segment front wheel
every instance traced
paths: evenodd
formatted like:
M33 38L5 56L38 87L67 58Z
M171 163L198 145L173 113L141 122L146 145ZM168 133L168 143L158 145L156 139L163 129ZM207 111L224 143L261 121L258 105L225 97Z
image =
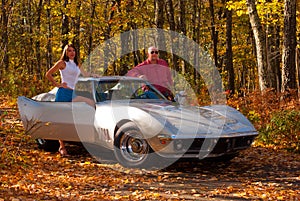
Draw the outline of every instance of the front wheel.
M151 160L149 156L155 153L149 153L153 151L152 150L147 141L141 132L133 122L128 122L120 127L116 134L114 142L114 152L115 156L119 163L125 167L135 168L142 167L146 167L148 163Z

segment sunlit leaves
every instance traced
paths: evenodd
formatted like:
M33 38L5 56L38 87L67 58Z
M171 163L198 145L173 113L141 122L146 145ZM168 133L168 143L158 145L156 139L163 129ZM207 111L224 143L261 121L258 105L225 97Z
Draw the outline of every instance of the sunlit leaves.
M12 100L8 97L1 96L0 111L0 196L0 200L86 200L130 200L134 201L143 200L188 200L233 199L242 200L246 199L253 200L298 200L300 191L299 178L300 155L278 150L271 148L261 148L256 141L255 146L241 153L240 157L236 157L230 164L214 163L178 163L169 168L159 171L154 171L138 169L127 169L115 163L100 163L91 157L82 147L68 147L72 155L66 159L55 153L49 153L36 149L34 142L30 137L25 135L16 108L16 104L11 105ZM237 100L241 108L245 107L244 103L248 102L249 106L257 105L251 103L253 99ZM256 116L259 106L245 110L251 115Z
M264 142L268 144L273 144L279 147L283 148L300 153L300 111L296 110L283 110L285 111L275 112L273 113L271 118L270 123L266 124L261 131L262 135L261 137Z
M226 6L227 9L235 11L237 15L237 16L241 17L240 16L247 14L246 0L241 0L239 1L227 1Z
M300 113L299 115L300 110L296 94L292 95L288 98L285 99L281 98L280 94L274 93L274 90L267 90L265 94L262 94L258 92L248 93L245 97L241 98L233 98L229 99L228 104L229 104L236 108L249 118L255 126L260 132L260 134L257 139L258 142L268 146L276 147L278 149L286 149L290 151L299 153L300 143L300 124L299 126Z
M82 63L88 57L89 51L93 50L107 39L114 37L129 30L155 27L155 7L153 1L131 1L127 0L117 1L105 1L93 0L89 1L69 0L65 8L64 1L59 1L51 0L43 1L41 16L38 15L39 4L38 0L32 1L7 1L10 2L15 2L7 5L12 7L9 14L9 22L8 27L1 27L0 32L7 28L10 40L7 48L8 52L10 69L7 70L13 74L21 74L25 81L22 85L31 85L24 88L32 90L31 87L38 87L27 81L31 78L25 73L34 74L38 74L38 78L44 81L40 87L34 91L43 92L49 90L49 84L44 76L49 67L55 63L59 58L61 53L61 42L63 38L67 38L70 43L77 38L80 42L80 55ZM255 78L256 62L251 32L249 25L245 0L239 0L223 1L219 0L214 2L215 14L215 28L218 35L218 57L220 65L224 68L226 57L226 24L225 7L233 11L233 35L232 42L233 48L234 66L236 78L236 88L240 82L254 89L258 80ZM196 12L194 2L186 3L186 10L185 21L187 33L187 37L197 40L201 46L212 53L211 27L211 19L208 1L194 1L198 2ZM263 25L274 26L281 26L283 18L282 16L283 2L278 0L273 1L259 0L257 6ZM70 33L61 35L63 13L69 17L69 23ZM173 1L175 24L178 25L181 10L178 1ZM13 85L9 85L2 90L16 94L24 93L21 86L9 88ZM170 29L167 12L164 15L164 29ZM125 64L119 64L119 66L134 66L133 60L127 60ZM3 58L5 48L1 46L0 58ZM270 28L268 35L271 39L273 33ZM224 80L226 83L226 74L222 74ZM37 48L37 43L41 44L39 50ZM171 61L170 54L167 59ZM40 25L36 24L40 20ZM48 53L48 48L52 49ZM38 61L38 52L40 60ZM79 22L80 28L77 27ZM39 68L38 63L42 66Z
M283 7L284 5L282 1L276 0L271 1L263 0L259 0L257 1L256 2L256 8L258 12L263 24L270 24L274 25L279 22L280 23L282 23L283 17ZM238 0L236 1L228 1L226 7L230 10L234 10L239 17L243 15L247 15L248 13L246 5L246 0Z

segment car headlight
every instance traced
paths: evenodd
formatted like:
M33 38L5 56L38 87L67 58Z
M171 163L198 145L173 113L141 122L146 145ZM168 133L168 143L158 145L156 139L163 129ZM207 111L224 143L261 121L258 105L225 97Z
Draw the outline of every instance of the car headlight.
M169 142L173 140L171 136L166 134L159 134L157 137L159 140L161 144L164 144L171 143Z

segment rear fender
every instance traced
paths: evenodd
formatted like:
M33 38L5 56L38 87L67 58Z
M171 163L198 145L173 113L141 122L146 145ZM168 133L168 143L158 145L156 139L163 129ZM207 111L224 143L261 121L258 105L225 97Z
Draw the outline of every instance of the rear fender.
M20 116L26 132L34 138L53 139L59 139L67 141L81 141L88 142L93 141L94 137L94 128L93 124L94 120L95 110L87 104L82 102L46 102L36 101L22 96L18 98L18 105ZM85 132L85 134L79 137L78 133L82 133Z

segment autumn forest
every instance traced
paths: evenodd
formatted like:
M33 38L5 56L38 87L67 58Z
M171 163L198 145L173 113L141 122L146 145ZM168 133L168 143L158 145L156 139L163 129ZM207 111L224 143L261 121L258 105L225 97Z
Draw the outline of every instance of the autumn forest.
M208 200L213 197L217 200L231 199L242 200L299 200L300 132L300 26L300 3L296 0L87 0L2 0L0 4L0 186L0 200L168 200ZM72 42L78 51L80 61L87 70L103 75L124 75L132 68L147 58L147 46L156 45L160 51L159 56L167 61L173 72L183 78L196 94L195 103L201 105L211 104L209 91L211 86L206 82L204 63L197 56L201 54L209 57L222 82L222 93L226 98L226 103L244 114L253 124L259 133L252 147L240 156L232 160L230 165L210 164L201 166L197 164L175 164L172 170L164 170L157 172L124 169L116 164L95 162L85 150L70 148L71 158L63 158L58 154L48 153L37 149L35 141L26 134L20 120L17 108L17 96L31 97L54 88L44 75L60 58L63 47ZM101 54L101 61L93 62L92 55L97 59ZM173 33L171 40L167 39L169 33ZM179 90L181 86L174 86L174 90Z
M187 1L183 0L147 1L108 1L85 1L69 0L59 1L45 0L25 1L3 0L1 10L1 48L0 55L1 69L0 73L1 81L1 92L8 93L15 96L20 94L33 95L46 89L48 84L44 77L45 72L57 61L65 44L72 43L80 50L80 56L82 63L94 49L105 41L127 31L148 28L155 28L174 31L179 33L194 41L208 52L222 76L224 88L232 94L272 88L279 92L287 88L296 89L299 72L295 61L296 55L296 38L300 36L296 24L296 19L299 20L299 13L296 13L296 1L271 1L259 0L225 1L199 0ZM140 49L125 56L121 59L108 64L106 73L110 75L122 75L146 57L144 49ZM161 56L167 60L172 68L182 74L194 85L200 84L196 79L201 79L188 64L169 52L162 52Z

